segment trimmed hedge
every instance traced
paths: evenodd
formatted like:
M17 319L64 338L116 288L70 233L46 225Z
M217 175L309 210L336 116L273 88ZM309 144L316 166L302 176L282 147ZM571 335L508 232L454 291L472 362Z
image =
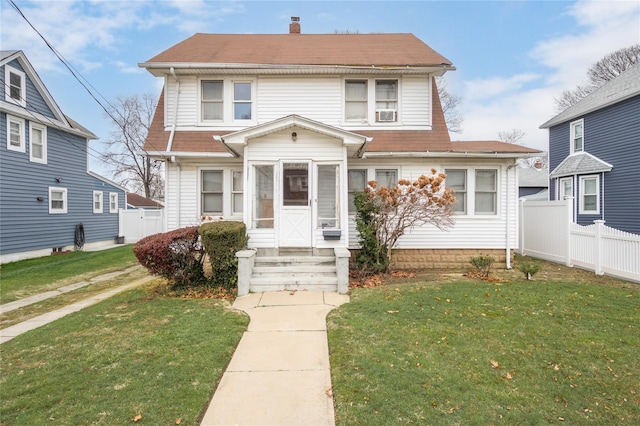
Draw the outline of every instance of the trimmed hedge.
M204 257L204 251L198 231L198 226L176 229L170 232L151 235L140 240L133 246L133 251L140 264L147 268L150 273L164 277L175 287L196 285L204 283L205 279L202 264Z
M199 231L204 249L209 257L213 273L210 279L213 285L222 287L227 289L231 289L237 285L237 268L238 262L235 253L246 248L248 240L245 223L232 221L221 221L202 224Z

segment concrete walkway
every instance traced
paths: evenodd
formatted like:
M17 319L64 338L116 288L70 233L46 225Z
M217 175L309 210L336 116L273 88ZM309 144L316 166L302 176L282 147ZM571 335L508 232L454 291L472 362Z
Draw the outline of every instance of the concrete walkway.
M0 330L0 344L4 343L26 332L42 326L65 316L71 313L76 312L82 309L95 304L125 290L144 284L155 277L150 276L138 280L126 285L124 285L90 297L74 303L14 325Z
M349 296L328 292L298 291L284 291L267 293L255 293L236 299L234 308L245 311L250 317L249 329L244 334L203 418L201 425L335 425L326 326L326 316L333 308L349 301Z

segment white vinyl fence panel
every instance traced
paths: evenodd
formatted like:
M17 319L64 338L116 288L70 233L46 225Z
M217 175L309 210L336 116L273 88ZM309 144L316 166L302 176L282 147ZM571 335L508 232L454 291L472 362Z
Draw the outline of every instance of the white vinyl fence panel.
M160 209L156 210L134 209L121 209L119 212L120 236L124 238L124 243L134 243L147 236L158 233L165 232L164 211Z
M605 221L597 220L592 225L582 226L572 222L573 214L572 210L573 200L570 198L563 201L533 202L521 202L520 207L520 246L520 253L572 266L577 266L593 271L599 275L605 274L633 281L640 282L640 235L628 233L606 226Z

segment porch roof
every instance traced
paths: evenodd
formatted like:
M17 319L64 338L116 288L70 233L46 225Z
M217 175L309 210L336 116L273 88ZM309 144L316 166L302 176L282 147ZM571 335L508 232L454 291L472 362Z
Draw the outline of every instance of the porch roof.
M570 155L561 162L550 174L550 178L556 178L566 176L605 172L610 171L614 166L586 152L578 152Z

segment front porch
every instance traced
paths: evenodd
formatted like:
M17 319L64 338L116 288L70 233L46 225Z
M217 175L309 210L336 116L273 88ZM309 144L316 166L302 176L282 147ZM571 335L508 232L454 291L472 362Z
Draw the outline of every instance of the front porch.
M243 296L253 292L266 292L288 290L328 291L343 294L348 293L350 251L345 248L322 249L278 248L271 249L254 249L244 250L237 253L238 261L238 296Z

